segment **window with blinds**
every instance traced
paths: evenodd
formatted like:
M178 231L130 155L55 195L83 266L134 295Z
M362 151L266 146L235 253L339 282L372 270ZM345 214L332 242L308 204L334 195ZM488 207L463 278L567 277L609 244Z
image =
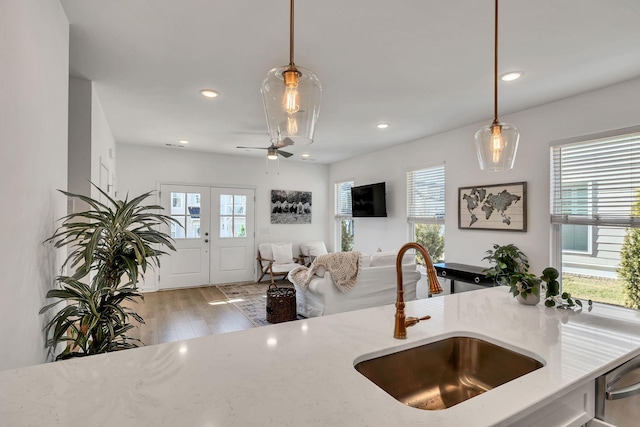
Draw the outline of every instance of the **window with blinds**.
M407 218L410 223L437 224L444 224L445 208L445 170L443 165L436 166L407 172Z
M351 189L354 185L354 181L347 181L341 182L335 184L336 196L336 219L344 219L351 218L352 213L351 198Z
M640 221L637 211L640 206L640 132L621 136L609 137L580 142L560 143L551 147L552 162L551 169L551 222L555 224L567 224L628 227L640 227Z

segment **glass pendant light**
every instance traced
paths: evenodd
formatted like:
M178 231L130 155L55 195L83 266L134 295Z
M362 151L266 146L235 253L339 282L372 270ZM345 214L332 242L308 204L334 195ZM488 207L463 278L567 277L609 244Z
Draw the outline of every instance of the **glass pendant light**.
M498 117L498 0L495 0L495 22L494 45L494 119L491 125L485 126L476 132L475 137L475 144L479 163L482 170L497 171L511 170L514 164L519 140L519 133L517 128L513 125L499 122Z
M311 70L295 65L294 60L294 0L290 0L290 58L289 65L275 68L269 71L261 89L271 144L278 145L286 138L290 138L297 145L312 144L319 111L322 88L319 79Z

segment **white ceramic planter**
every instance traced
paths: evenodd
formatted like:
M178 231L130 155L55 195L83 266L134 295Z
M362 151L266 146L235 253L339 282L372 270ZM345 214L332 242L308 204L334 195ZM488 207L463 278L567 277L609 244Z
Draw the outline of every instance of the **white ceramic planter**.
M537 295L533 294L527 294L525 299L519 293L515 298L519 303L527 305L535 305L539 303L540 301L540 294L539 291Z

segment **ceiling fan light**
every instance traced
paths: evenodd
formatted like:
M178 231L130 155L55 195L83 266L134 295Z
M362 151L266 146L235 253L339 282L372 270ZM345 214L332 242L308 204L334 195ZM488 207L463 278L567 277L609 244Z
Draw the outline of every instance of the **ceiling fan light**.
M475 133L475 146L478 159L481 170L485 170L498 172L512 169L515 161L519 140L519 132L517 128L511 124L501 123L493 123L482 128Z
M278 158L277 150L274 148L269 148L268 150L267 159L272 160L277 160Z

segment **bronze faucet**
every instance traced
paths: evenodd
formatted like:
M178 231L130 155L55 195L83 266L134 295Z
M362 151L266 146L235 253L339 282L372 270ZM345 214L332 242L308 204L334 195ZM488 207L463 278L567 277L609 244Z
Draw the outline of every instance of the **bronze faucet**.
M429 279L429 293L434 294L441 293L443 290L439 283L435 269L426 249L420 244L413 242L409 242L402 246L398 253L396 261L397 281L397 293L394 338L399 339L406 339L406 328L415 325L421 320L427 320L431 316L425 316L420 318L412 317L405 318L404 309L405 308L403 282L402 259L406 251L410 249L416 249L421 253L425 261L428 279Z

